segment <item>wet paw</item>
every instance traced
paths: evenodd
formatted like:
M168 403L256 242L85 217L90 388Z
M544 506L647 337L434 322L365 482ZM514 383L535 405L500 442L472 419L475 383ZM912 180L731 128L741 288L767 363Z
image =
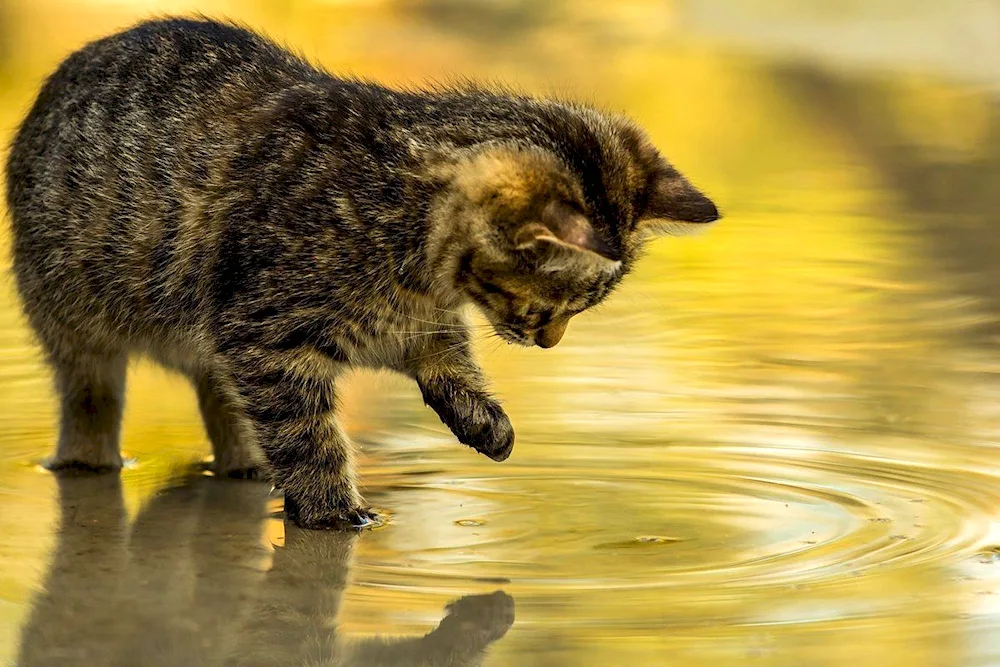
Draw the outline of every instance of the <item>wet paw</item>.
M304 512L299 502L286 493L284 503L285 517L301 528L317 530L363 530L377 527L382 525L382 520L373 510L360 507L354 507L333 513L317 512Z
M347 512L344 520L350 523L352 528L359 530L378 527L383 523L381 517L371 509L360 508L356 508Z
M509 457L514 443L514 432L509 419L498 402L483 392L468 388L453 380L440 380L421 385L425 403L435 410L443 422L461 442L496 461L502 461Z
M495 461L504 461L510 456L514 443L514 431L509 419L499 404L491 399L484 399L478 403L467 419L454 427L453 431L460 441Z

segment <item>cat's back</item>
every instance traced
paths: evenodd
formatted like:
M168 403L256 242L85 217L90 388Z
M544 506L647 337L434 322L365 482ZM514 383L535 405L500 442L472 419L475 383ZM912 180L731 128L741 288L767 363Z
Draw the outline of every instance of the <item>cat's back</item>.
M187 102L195 102L223 90L238 96L241 90L260 93L260 89L319 77L320 73L299 57L259 34L234 24L199 19L169 18L141 23L129 29L90 43L68 56L48 80L39 97L41 106L50 97L68 98L76 94L110 105L117 101L115 97L95 99L89 94L99 91L106 94L115 92L115 88L128 87L120 92L128 102L153 106L167 99L178 101L181 93L188 95Z
M88 44L66 58L46 81L18 133L12 147L10 171L16 172L31 156L69 151L74 140L104 143L116 134L153 135L173 122L188 121L213 113L213 120L225 123L228 110L251 103L272 90L323 76L298 57L257 34L237 26L214 21L175 18L150 21ZM74 157L87 158L86 152Z
M131 92L136 101L155 105L159 99L174 97L177 102L181 93L194 101L224 92L236 97L298 82L317 79L323 76L304 60L260 34L234 24L204 19L169 18L146 22L88 45L66 60L66 65L91 75L78 79L86 85L111 86L128 83L137 87Z
M19 220L18 212L38 200L38 189L44 189L50 198L62 187L100 185L94 177L107 166L122 173L133 172L150 156L169 155L183 138L210 128L223 133L238 115L237 110L250 106L273 91L324 76L301 59L258 34L234 25L214 21L175 18L150 21L86 45L66 58L45 83L15 137L8 160L8 202L15 215L15 230Z
M211 257L211 241L199 211L205 208L220 166L225 164L240 136L242 112L290 86L318 81L326 76L298 57L257 34L236 26L207 20L165 19L148 22L89 44L67 57L47 80L13 140L7 163L7 201L14 234L14 267L20 290L29 309L45 306L56 313L75 308L84 315L104 312L137 313L141 306L152 312L164 311L157 301L166 298L168 283L180 267L193 275L198 266L177 266L175 245ZM73 299L55 299L65 285L73 285Z

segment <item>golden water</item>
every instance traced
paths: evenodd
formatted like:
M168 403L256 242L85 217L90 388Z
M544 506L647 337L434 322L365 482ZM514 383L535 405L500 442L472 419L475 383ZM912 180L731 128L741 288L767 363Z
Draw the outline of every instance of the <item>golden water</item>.
M236 16L286 41L327 66L402 84L459 74L589 99L637 118L671 159L719 202L727 217L706 236L655 242L640 268L598 312L581 315L555 350L482 347L483 361L519 433L512 459L497 465L454 442L407 381L360 375L350 385L346 424L359 444L366 497L391 516L391 525L355 539L283 528L264 489L191 475L208 450L191 391L182 380L141 362L131 373L123 447L134 462L120 479L57 481L36 465L52 449L55 415L49 377L21 319L10 280L0 291L0 664L230 664L258 664L253 656L275 655L273 664L303 664L304 623L337 632L313 657L335 659L375 635L416 638L435 629L453 599L460 629L432 635L450 651L470 642L487 648L485 665L991 665L1000 663L1000 298L1000 240L995 223L1000 204L1000 104L989 92L908 71L872 73L776 60L683 30L683 3L481 3L475 11L455 2L89 3L22 0L0 6L0 136L5 141L49 68L76 46L156 11L198 10Z

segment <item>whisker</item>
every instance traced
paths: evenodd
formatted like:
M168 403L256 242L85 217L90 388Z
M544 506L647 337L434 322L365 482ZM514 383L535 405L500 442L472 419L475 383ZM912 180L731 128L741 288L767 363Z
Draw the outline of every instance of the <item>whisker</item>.
M391 330L385 331L382 333L397 335L404 335L409 334L413 336L428 335L434 335L455 333L457 330L446 329L446 330L411 331L401 330Z
M435 358L449 354L461 348L467 347L467 341L462 341L451 345L442 350L439 350L435 352L417 357L413 357L408 360L415 361Z
M483 323L470 323L460 322L452 323L422 319L404 312L396 312L395 314L420 323L434 326L440 329L457 330L463 330L471 328L489 328L491 325ZM437 309L447 313L450 312L443 309Z
M403 315L406 317L416 322L433 326L455 330L456 329L462 329L467 328L465 324L458 323L454 324L425 320L408 315Z

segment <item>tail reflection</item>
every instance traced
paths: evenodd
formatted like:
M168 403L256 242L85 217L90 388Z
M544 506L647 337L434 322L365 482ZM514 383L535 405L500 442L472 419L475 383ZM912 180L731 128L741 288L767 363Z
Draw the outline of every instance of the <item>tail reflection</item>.
M286 528L285 546L276 549L270 569L264 565L272 555L261 543L261 529L268 489L258 484L221 482L195 477L156 496L145 506L132 526L128 525L118 476L61 477L59 483L62 518L51 569L22 634L18 664L22 667L58 666L281 666L380 667L480 665L489 645L504 636L513 622L513 600L503 592L465 597L451 604L438 627L425 636L341 641L335 623L358 535Z

